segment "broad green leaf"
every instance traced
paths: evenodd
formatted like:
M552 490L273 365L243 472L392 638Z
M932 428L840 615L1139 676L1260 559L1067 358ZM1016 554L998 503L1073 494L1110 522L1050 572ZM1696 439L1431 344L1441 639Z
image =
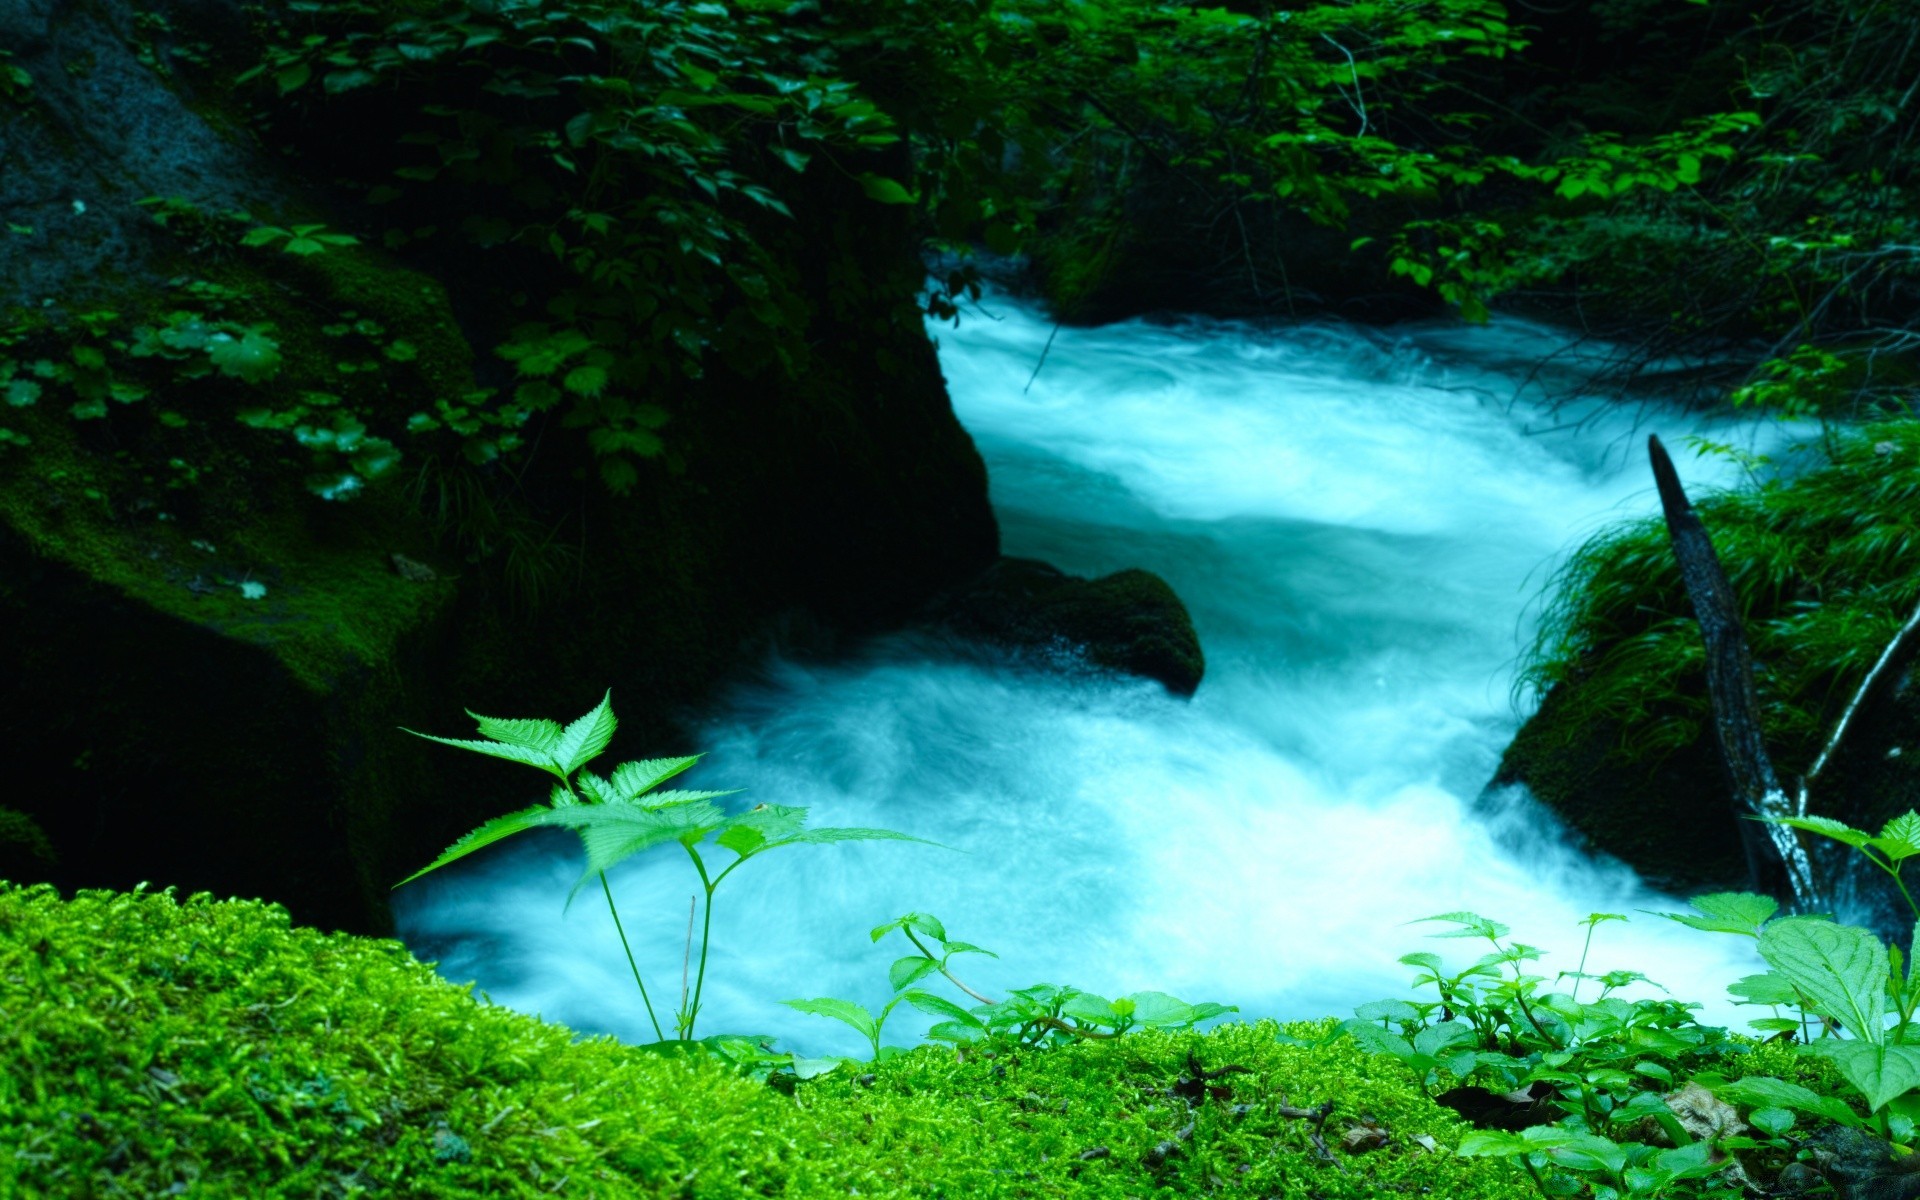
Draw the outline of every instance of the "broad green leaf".
M1082 993L1068 1001L1062 1008L1062 1016L1091 1024L1112 1026L1118 1022L1123 1014L1116 1012L1115 1004L1105 998L1091 993Z
M517 833L547 824L553 810L538 805L490 820L460 838L429 865L413 873L393 886L397 888L437 869Z
M946 933L940 921L930 914L911 912L873 929L870 936L872 941L877 942L887 933L897 929L908 930L934 939L943 943L946 941Z
M791 1066L795 1076L802 1080L811 1079L832 1072L850 1061L842 1057L810 1058L796 1054L791 1056Z
M1569 1169L1590 1171L1597 1170L1619 1175L1629 1163L1628 1149L1610 1139L1598 1135L1575 1133L1561 1130L1563 1136L1544 1140L1543 1147L1552 1161ZM1536 1130L1551 1127L1535 1127L1524 1132L1522 1136L1538 1142L1543 1140L1533 1136Z
M561 727L554 721L534 719L502 719L485 717L468 710L467 715L476 721L479 733L485 738L531 749L550 751L556 746L562 735Z
M1419 1020L1420 1011L1405 1001L1394 999L1384 999L1357 1006L1354 1011L1357 1018L1370 1021L1387 1020L1404 1023Z
M1798 1004L1798 998L1790 981L1781 975L1769 973L1744 977L1727 987L1727 991L1745 1003L1762 1004L1776 1006Z
M1878 1044L1861 1040L1820 1039L1806 1046L1803 1052L1829 1059L1846 1079L1864 1095L1870 1111L1877 1111L1895 1098L1920 1088L1920 1047Z
M1920 814L1910 811L1887 822L1878 836L1872 839L1868 845L1884 854L1892 861L1897 863L1920 853Z
M803 833L807 810L802 807L761 804L732 818L729 824L729 832L736 829L750 832L760 838L755 848L764 848L783 843Z
M604 751L617 728L617 721L611 709L609 690L598 705L590 712L568 725L552 749L553 756L560 762L563 773L571 774Z
M1827 817L1814 816L1810 817L1782 817L1766 818L1770 822L1811 832L1840 841L1854 848L1860 848L1868 843L1871 836L1862 831L1854 829L1843 822Z
M722 831L715 839L715 844L721 848L731 851L741 858L746 858L762 849L766 844L766 835L751 826L733 825Z
M560 773L559 763L549 753L532 748L501 742L445 738L402 728L404 731L433 742L471 750L475 752L520 763L554 773Z
M1441 974L1444 966L1443 961L1439 955L1432 952L1421 951L1407 954L1400 957L1398 961L1405 965L1420 967L1432 972L1437 975Z
M1466 1042L1471 1042L1476 1036L1472 1027L1464 1022L1451 1021L1437 1023L1418 1032L1413 1039L1413 1045L1416 1052L1437 1058L1447 1050Z
M1727 892L1706 894L1692 898L1689 902L1702 916L1668 913L1656 914L1696 929L1709 932L1722 932L1758 936L1760 928L1778 912L1778 903L1770 897L1751 893Z
M1456 1151L1459 1157L1510 1157L1532 1153L1540 1147L1515 1133L1493 1130L1472 1130L1463 1135Z
M927 975L938 969L938 964L930 958L920 955L898 958L889 968L889 982L893 991L900 992Z
M1167 993L1156 991L1130 993L1126 998L1135 1004L1134 1019L1140 1025L1150 1027L1176 1026L1190 1024L1193 1019L1193 1006Z
M661 844L697 838L722 825L726 819L720 809L703 799L656 810L629 805L585 805L553 810L546 823L576 829L587 855L587 867L574 892L595 876L631 856Z
M222 374L253 384L268 382L278 373L282 360L277 343L258 329L249 329L238 338L226 333L217 334L209 340L206 350L210 360Z
M624 807L648 811L662 811L681 805L706 801L736 794L739 789L710 791L674 790L650 793L637 804L628 804Z
M831 1018L848 1024L870 1039L877 1037L878 1027L872 1015L864 1006L840 998L787 999L783 1003L802 1012Z
M941 1018L977 1029L986 1029L985 1023L981 1019L955 1003L932 993L917 989L904 993L904 999L915 1008L929 1015Z
M916 200L916 196L895 180L869 172L861 174L858 178L868 198L886 204L913 204Z
M1496 939L1506 936L1510 931L1508 926L1468 911L1457 911L1420 918L1408 923L1445 922L1459 925L1464 928L1431 934L1429 936L1442 938L1477 937Z
M1192 1021L1196 1024L1220 1016L1240 1011L1238 1005L1225 1005L1214 1002L1201 1002L1192 1005L1193 1014Z
M1710 1088L1720 1099L1744 1106L1786 1108L1809 1113L1843 1125L1858 1127L1865 1123L1844 1101L1834 1097L1821 1095L1801 1085L1766 1076L1749 1076L1742 1079Z
M615 768L610 777L611 783L622 799L631 801L669 779L685 771L697 763L700 755L686 757L643 760L623 763Z
M1855 1037L1876 1045L1884 1041L1885 992L1889 968L1885 947L1876 936L1863 929L1810 918L1794 917L1780 920L1767 927L1759 939L1759 952L1766 962L1812 1000L1819 1011L1839 1021Z
M1408 1039L1373 1022L1355 1018L1342 1022L1341 1026L1362 1048L1372 1053L1390 1055L1404 1060L1412 1058L1416 1052Z

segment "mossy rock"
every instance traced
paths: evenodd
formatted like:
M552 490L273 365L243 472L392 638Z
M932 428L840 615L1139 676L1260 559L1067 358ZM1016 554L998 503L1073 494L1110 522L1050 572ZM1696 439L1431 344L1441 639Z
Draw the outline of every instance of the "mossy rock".
M1095 667L1154 679L1178 696L1192 696L1204 675L1205 663L1199 639L1184 604L1163 578L1141 569L1129 569L1091 580L1072 576L1038 560L1005 557L935 609L939 618L963 634L1026 652L1065 653Z
M285 901L303 921L364 931L389 929L388 888L479 821L524 803L526 786L409 738L399 727L460 733L463 707L507 715L581 712L611 684L627 729L616 754L686 752L679 715L740 664L772 622L797 611L834 626L872 627L896 620L991 562L998 547L981 458L954 417L914 295L923 275L910 213L875 210L855 180L816 170L769 235L819 319L804 372L751 374L717 363L669 397L668 451L625 496L605 490L584 436L557 421L513 469L463 466L462 444L407 442L410 415L483 386L512 387L511 369L491 351L526 311L494 312L475 298L475 257L401 260L379 249L370 210L295 173L347 175L368 141L364 123L289 157L265 154L192 90L191 70L163 71L167 16L204 32L239 7L222 0L169 7L150 20L125 0L85 5L64 17L39 0L0 19L37 82L31 105L0 104L0 134L32 164L0 180L0 201L29 184L37 206L12 215L37 231L0 241L0 309L28 332L6 349L6 370L103 346L149 390L82 421L49 379L37 404L5 407L5 424L32 441L0 448L0 730L40 775L19 806L57 846L62 887L164 884ZM256 428L233 418L251 405L276 414L331 392L382 420L402 455L398 472L346 502L321 499L306 486L316 460L295 429ZM215 294L231 323L267 331L280 362L269 379L183 372L114 342ZM316 221L363 238L305 258L226 237L203 251L158 231L139 198L181 196L209 211L249 204L262 221ZM246 51L223 42L215 75L231 79ZM134 113L154 142L121 134ZM530 270L530 292L553 281Z
M1087 1197L1312 1195L1327 1200L1430 1194L1456 1200L1524 1200L1530 1185L1506 1162L1450 1154L1467 1126L1425 1097L1401 1063L1362 1052L1350 1038L1313 1046L1283 1044L1273 1022L1227 1026L1208 1034L1143 1034L1049 1051L967 1053L923 1047L871 1067L844 1066L784 1093L736 1074L704 1055L623 1046L486 1004L411 958L401 945L290 926L284 910L257 903L90 891L63 902L52 889L0 886L0 1022L23 1035L0 1042L0 1190L9 1195L396 1196L672 1196ZM1332 1135L1324 1156L1309 1125L1278 1110L1331 1100L1330 1133L1369 1117L1394 1135L1381 1149L1351 1153ZM1229 1095L1189 1103L1169 1093L1191 1061L1246 1069L1219 1080ZM1327 1031L1321 1022L1287 1027L1308 1042Z
M1651 763L1628 760L1615 750L1622 733L1615 725L1585 723L1582 716L1569 714L1565 692L1556 689L1545 697L1537 713L1526 722L1505 751L1491 789L1521 785L1556 814L1591 848L1631 864L1653 887L1682 894L1746 888L1748 876L1728 783L1713 744L1696 744Z

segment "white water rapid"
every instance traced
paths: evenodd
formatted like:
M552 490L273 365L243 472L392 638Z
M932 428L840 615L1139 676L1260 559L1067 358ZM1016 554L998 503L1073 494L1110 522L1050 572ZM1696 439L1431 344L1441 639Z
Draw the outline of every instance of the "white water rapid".
M1191 703L1146 682L1053 675L948 653L924 638L887 639L834 666L772 661L705 722L691 786L747 788L740 800L810 806L815 825L884 825L954 847L880 843L786 849L748 864L719 891L701 1032L767 1033L810 1054L862 1050L851 1029L782 1007L782 998L841 996L878 1008L902 942L871 945L868 929L910 909L940 915L951 935L1001 954L955 959L964 979L988 994L1045 980L1114 996L1141 988L1240 1005L1242 1017L1348 1015L1357 1002L1411 994L1399 954L1431 948L1464 966L1485 943L1431 940L1414 918L1466 908L1511 924L1516 938L1548 950L1544 973L1576 969L1586 913L1632 914L1599 928L1588 970L1637 969L1737 1028L1758 1012L1731 1008L1723 986L1760 968L1745 942L1641 914L1679 904L1646 891L1628 870L1574 853L1527 804L1487 813L1472 804L1519 722L1509 689L1541 582L1583 536L1607 521L1657 510L1642 445L1650 429L1678 448L1700 420L1578 401L1550 413L1523 379L1570 380L1556 336L1521 323L1366 331L1326 324L1261 331L1220 322L1060 330L1029 390L1051 326L1016 303L1000 299L937 334L957 410L987 459L1007 550L1089 575L1137 565L1163 574L1190 606L1208 657L1207 678ZM639 1042L653 1039L598 889L561 911L582 860L565 837L498 847L399 894L402 935L451 979L476 981L498 1003ZM613 873L623 917L663 1021L678 991L693 872L678 852L657 851ZM1692 489L1733 482L1731 466L1678 451ZM928 1020L901 1005L886 1040L910 1045ZM1742 426L1709 430L1721 441L1753 436Z

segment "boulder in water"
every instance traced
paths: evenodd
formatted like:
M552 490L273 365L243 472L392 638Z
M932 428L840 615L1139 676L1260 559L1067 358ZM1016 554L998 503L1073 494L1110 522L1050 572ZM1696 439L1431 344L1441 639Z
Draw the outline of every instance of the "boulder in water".
M1042 561L1005 556L942 604L938 616L958 632L982 640L1024 650L1068 648L1093 666L1157 680L1176 696L1192 696L1204 675L1204 656L1189 613L1171 587L1161 577L1142 569L1127 569L1092 580L1067 574Z

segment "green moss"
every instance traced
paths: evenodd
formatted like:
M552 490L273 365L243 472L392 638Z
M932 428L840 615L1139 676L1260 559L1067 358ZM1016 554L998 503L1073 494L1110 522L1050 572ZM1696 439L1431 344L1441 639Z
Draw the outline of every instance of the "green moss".
M864 1083L845 1068L785 1095L699 1060L647 1053L483 1004L410 958L400 945L290 927L282 910L255 903L94 892L63 902L49 889L0 886L0 1022L15 1033L0 1049L0 1192L28 1195L350 1196L715 1196L1086 1197L1311 1195L1333 1200L1428 1194L1459 1200L1520 1200L1531 1192L1506 1165L1449 1154L1464 1126L1420 1095L1398 1063L1365 1056L1349 1040L1314 1049L1279 1044L1273 1023L1229 1027L1208 1035L1140 1035L1053 1052L965 1056L927 1047L878 1066ZM1329 1130L1369 1114L1397 1135L1380 1150L1322 1160L1301 1123L1279 1116L1277 1105L1336 1102ZM1209 1068L1238 1064L1230 1098L1188 1106L1168 1093L1192 1053ZM1147 1153L1166 1140L1180 1147L1155 1168ZM1430 1153L1414 1140L1425 1133L1441 1144Z

